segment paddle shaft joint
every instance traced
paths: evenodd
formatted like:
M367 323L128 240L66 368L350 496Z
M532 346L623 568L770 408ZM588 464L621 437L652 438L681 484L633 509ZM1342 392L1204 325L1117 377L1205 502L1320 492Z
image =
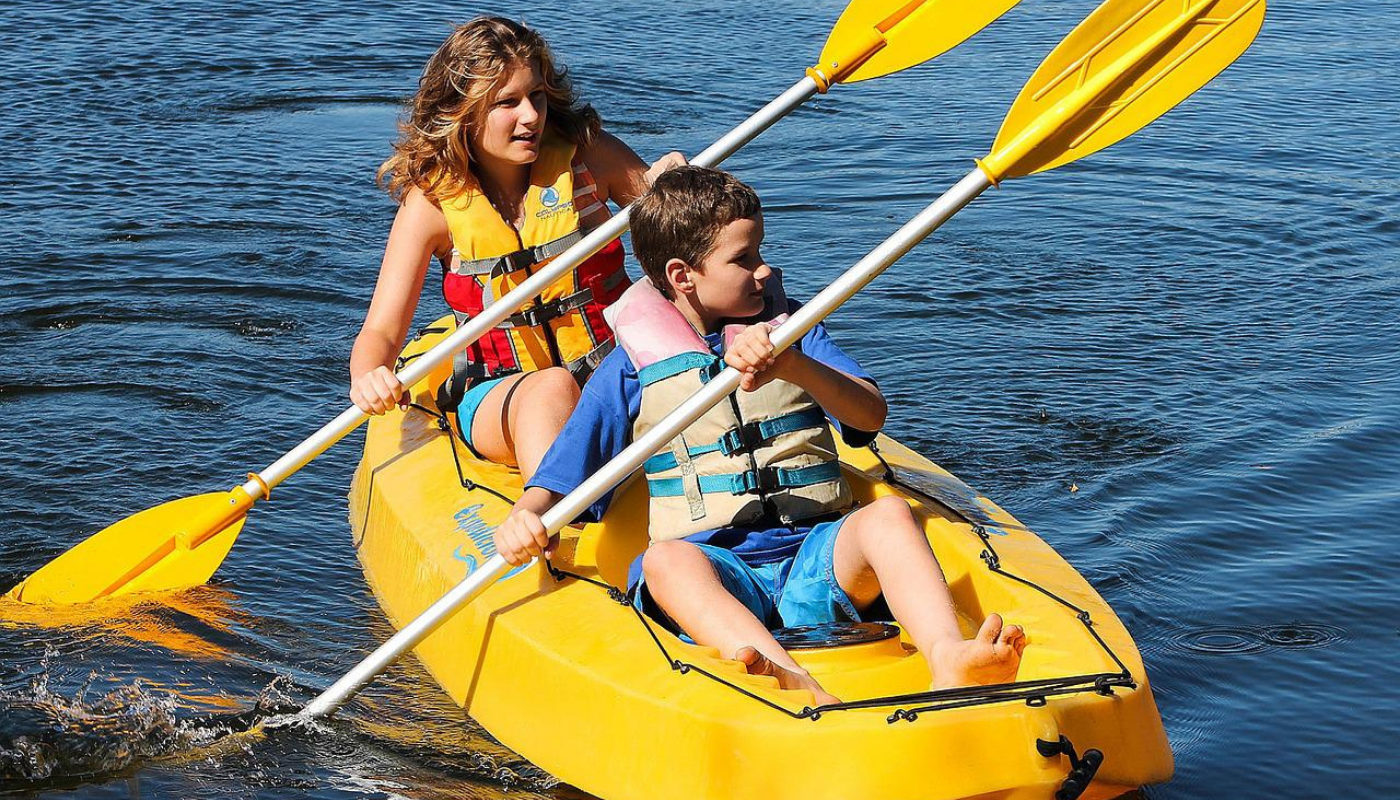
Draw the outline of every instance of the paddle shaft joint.
M821 93L826 93L832 84L842 82L871 57L885 47L887 41L883 33L877 27L872 27L858 37L853 37L845 47L831 54L824 53L822 59L806 71L806 76L814 82Z

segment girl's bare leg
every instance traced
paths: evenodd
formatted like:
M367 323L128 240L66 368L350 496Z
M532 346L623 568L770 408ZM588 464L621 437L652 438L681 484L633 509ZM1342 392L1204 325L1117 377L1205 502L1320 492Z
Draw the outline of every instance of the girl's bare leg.
M553 367L544 370L508 377L491 389L478 407L471 428L473 447L483 456L492 462L518 466L524 481L530 479L577 404L580 390L573 376L563 368Z

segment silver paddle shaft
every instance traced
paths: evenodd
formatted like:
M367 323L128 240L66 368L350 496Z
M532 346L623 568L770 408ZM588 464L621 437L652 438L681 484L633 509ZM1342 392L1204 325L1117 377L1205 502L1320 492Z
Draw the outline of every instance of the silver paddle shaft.
M396 374L403 387L411 387L427 376L433 369L486 334L560 278L628 230L630 206L608 220L522 283L486 308L437 345ZM241 488L256 500L265 497L264 484L270 489L307 464L363 423L369 417L357 407L351 406L258 474L258 479L250 478ZM689 162L699 166L716 166L820 91L811 77L805 77L722 137Z
M980 194L993 184L979 169L975 169L848 270L773 331L771 341L777 353L787 348ZM739 388L742 373L730 366L541 516L541 521L552 536L562 529L720 401ZM332 714L390 664L414 647L511 568L501 555L495 555L396 634L303 709L300 716L316 718Z

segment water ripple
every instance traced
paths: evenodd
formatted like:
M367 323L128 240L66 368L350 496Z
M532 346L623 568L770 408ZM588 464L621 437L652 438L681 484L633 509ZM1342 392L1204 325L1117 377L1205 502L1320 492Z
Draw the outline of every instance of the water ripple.
M1302 623L1292 623L1264 626L1214 626L1183 632L1170 640L1179 651L1211 655L1244 655L1275 651L1328 647L1345 643L1349 638L1348 632L1340 627L1322 624Z

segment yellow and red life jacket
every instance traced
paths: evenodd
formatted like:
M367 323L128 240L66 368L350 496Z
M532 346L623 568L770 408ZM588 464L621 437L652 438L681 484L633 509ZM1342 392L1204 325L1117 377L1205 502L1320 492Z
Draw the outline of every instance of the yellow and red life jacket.
M573 144L548 130L542 138L539 156L533 164L519 231L506 222L479 189L470 189L440 204L448 225L457 257L443 273L443 295L461 325L516 287L611 216L597 193L595 183ZM582 382L613 346L613 337L601 314L629 285L621 241L612 242L556 281L537 297L458 355L448 393L458 397L471 381L563 365Z

